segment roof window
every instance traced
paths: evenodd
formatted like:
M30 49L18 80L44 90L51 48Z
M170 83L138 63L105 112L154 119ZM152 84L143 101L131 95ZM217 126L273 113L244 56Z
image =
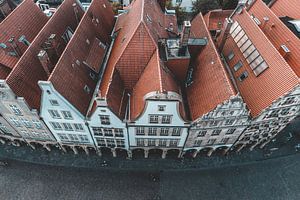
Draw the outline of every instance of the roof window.
M248 77L248 73L249 72L245 71L238 77L239 81L243 82L241 81L243 81Z
M240 61L242 60L238 61L239 62L235 64L233 68L234 68L234 71L238 71L243 65L244 64Z
M235 55L233 51L231 51L228 56L228 60L232 60L232 59Z
M90 89L86 84L84 87L84 91L89 94L90 94Z

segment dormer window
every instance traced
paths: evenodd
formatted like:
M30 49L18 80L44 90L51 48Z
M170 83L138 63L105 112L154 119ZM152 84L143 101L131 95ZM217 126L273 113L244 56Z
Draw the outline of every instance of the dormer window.
M158 105L158 111L165 111L166 107L165 105Z
M228 56L228 60L232 60L235 55L233 51L231 51Z
M84 91L89 94L90 93L90 89L86 84L84 87Z
M241 81L243 81L248 77L248 73L249 72L245 71L238 77L239 81L243 82Z

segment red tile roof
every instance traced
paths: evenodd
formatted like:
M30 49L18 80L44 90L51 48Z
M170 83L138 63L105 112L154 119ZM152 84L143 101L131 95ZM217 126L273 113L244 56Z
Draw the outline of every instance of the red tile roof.
M15 65L20 58L16 56L12 56L8 55L8 51L13 51L8 41L12 37L13 37L20 50L23 55L28 46L18 41L18 40L23 34L29 42L32 42L35 37L42 28L46 23L48 19L44 13L36 6L32 0L24 0L21 4L2 21L0 25L0 43L4 43L7 47L6 49L0 48L0 62L1 66L0 71L2 71L2 67L6 67L12 70ZM8 71L8 69L3 69L4 71ZM1 76L2 79L7 77Z
M276 15L280 17L288 16L293 18L296 19L300 19L300 1L298 0L277 0L272 4L271 8Z
M276 15L272 12L262 0L256 0L256 1L249 10L249 14L254 14L255 17L259 19L262 24L260 27L265 34L275 47L278 51L282 45L286 45L290 50L290 54L286 58L286 60L298 76L299 78L300 74L300 39L292 32L290 30ZM263 17L268 17L269 20L265 25ZM300 1L299 4L300 6Z
M23 55L18 62L15 67L7 78L7 82L16 95L24 98L31 108L39 109L40 103L41 91L38 85L38 80L48 80L47 74L41 64L37 56L41 48L41 47L51 34L55 34L61 38L61 37L69 26L74 32L76 30L78 23L76 19L74 9L71 5L78 2L75 0L65 0L59 7L55 13L46 24L40 32L33 41L30 46ZM62 39L60 39L60 49L62 53L65 45ZM84 11L78 8L78 13L79 19L81 18L84 12Z
M223 23L226 20L224 19L230 16L230 14L234 11L230 10L223 10L217 9L219 10L214 10L210 11L203 17L208 28L208 30L218 30L222 29Z
M144 109L146 101L145 100L145 95L151 92L156 92L160 93L169 92L175 92L179 95L179 88L175 81L170 73L160 60L159 55L157 50L152 56L143 73L137 83L133 89L131 97L130 106L130 115L132 122L141 114Z
M237 72L233 72L240 92L252 115L254 117L258 116L262 111L264 109L271 105L272 102L276 100L281 96L290 91L297 85L299 84L298 78L291 68L257 25L246 10L243 10L241 14L235 15L233 19L238 22L261 55L269 67L263 73L256 77L231 36L227 40L224 47L223 54L227 56L233 51L235 55L232 60L227 61L231 68L240 60L242 61L243 65ZM238 76L246 70L248 71L248 77L242 82L238 80Z
M203 47L203 48L197 57L193 60L192 65L194 67L193 76L193 84L186 88L187 98L191 116L192 120L194 120L211 111L218 105L229 99L232 96L236 94L236 93L228 75L223 65L206 25L205 24L202 14L201 13L196 16L192 22L191 33L191 37L202 38L207 37L208 41L207 45Z
M143 71L157 47L157 42L158 38L167 38L169 34L166 30L172 22L175 33L177 31L176 24L176 20L175 16L165 16L156 1L142 0L135 0L129 7L128 12L118 17L117 23L115 29L118 35L115 40L106 71L101 84L101 96L106 96L109 90L110 83L115 70L117 70L120 75L126 89L132 89L143 72Z
M89 8L83 17L74 34L48 80L52 83L55 89L63 96L84 115L86 115L90 104L97 81L97 74L94 74L96 78L92 79L90 75L94 71L98 72L102 64L106 49L109 48L109 44L105 47L103 43L109 42L109 37L113 28L114 22L113 10L110 4L107 0L93 0ZM87 93L84 89L87 85L91 92ZM98 18L99 23L95 22Z

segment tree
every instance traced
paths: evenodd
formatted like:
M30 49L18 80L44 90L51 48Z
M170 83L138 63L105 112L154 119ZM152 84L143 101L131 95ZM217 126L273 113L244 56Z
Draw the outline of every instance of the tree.
M115 14L118 14L118 10L121 10L122 9L122 5L118 2L112 2L112 7Z
M193 6L192 11L194 16L197 15L200 11L203 15L205 14L211 10L216 9L222 8L221 4L220 6L220 1L218 0L197 0L193 2Z

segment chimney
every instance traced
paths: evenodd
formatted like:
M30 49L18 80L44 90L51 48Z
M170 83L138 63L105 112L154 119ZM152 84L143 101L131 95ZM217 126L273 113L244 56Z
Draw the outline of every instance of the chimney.
M0 11L4 17L8 16L11 12L12 10L10 6L7 1L8 0L2 0L0 4Z
M191 25L190 21L184 21L182 33L181 32L180 46L179 53L178 51L179 56L185 56L188 45L188 42L190 34Z
M166 2L166 0L157 0L157 1L161 8L163 12L165 12Z
M223 30L220 35L219 38L220 38L218 44L219 48L219 52L222 52L227 38L230 32L231 27L233 23L232 19L228 18L226 18L223 26Z
M74 3L72 4L74 12L76 19L78 25L79 23L79 21L80 19L78 15L78 8L76 3Z
M16 43L13 35L8 41L9 42L11 47L18 57L19 57L23 54L22 53L19 47Z
M265 16L267 17L263 17L263 22L261 27L262 31L266 26L269 20L269 17Z
M30 42L26 39L25 35L22 35L19 39L18 41L22 43L27 46L31 45L30 44Z
M37 58L41 61L40 62L48 76L49 76L54 67L54 66L53 62L52 64L49 57L46 51L44 50L40 50L37 56L39 57Z

